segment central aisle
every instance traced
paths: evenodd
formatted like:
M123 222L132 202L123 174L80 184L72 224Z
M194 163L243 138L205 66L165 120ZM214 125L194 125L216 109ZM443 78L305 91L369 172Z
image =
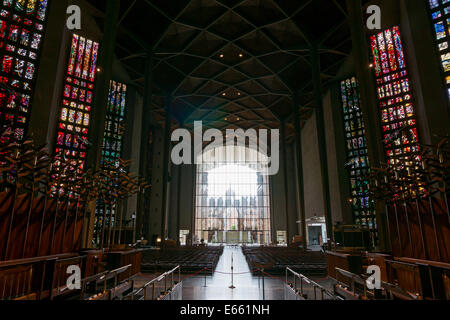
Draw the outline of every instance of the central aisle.
M254 277L250 272L248 265L240 247L236 247L226 246L223 254L219 261L216 271L213 276L208 275L205 288L205 277L202 275L187 279L183 281L183 300L263 300L262 280L259 281L258 276ZM265 300L284 300L284 287L282 281L265 277ZM231 281L231 266L232 256L234 259L234 283L235 289L230 289Z

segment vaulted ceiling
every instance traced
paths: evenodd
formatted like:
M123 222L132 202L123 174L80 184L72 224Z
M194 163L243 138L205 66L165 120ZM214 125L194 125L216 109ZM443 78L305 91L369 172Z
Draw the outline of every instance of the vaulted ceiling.
M132 84L144 90L145 64L149 52L153 52L153 78L154 88L153 109L156 120L161 121L165 119L164 96L172 95L173 118L188 127L196 120L203 120L205 125L221 129L237 127L246 128L278 128L281 120L291 115L293 110L293 93L299 93L300 115L305 121L310 117L314 106L310 53L310 49L313 44L319 47L322 83L333 81L342 63L351 51L350 29L346 17L345 1L336 0L122 0L116 54L132 78ZM106 9L105 0L87 0L103 14ZM102 18L100 13L98 25L103 26Z

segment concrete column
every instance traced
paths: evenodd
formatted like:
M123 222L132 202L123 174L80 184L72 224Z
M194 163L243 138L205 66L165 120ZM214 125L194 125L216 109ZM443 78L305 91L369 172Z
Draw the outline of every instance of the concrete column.
M303 238L303 250L307 250L307 234L306 217L305 200L304 187L303 164L303 155L301 123L299 112L299 107L297 98L295 95L294 100L294 124L295 128L296 164L297 171L298 191L298 198L300 210L300 224L301 234Z
M449 98L442 69L441 59L434 36L435 32L432 27L431 18L428 9L429 5L428 1L410 1L400 0L401 16L401 29L407 58L407 62L415 98L415 105L421 142L425 144L432 144L436 145L442 141L442 136L446 136L450 135L450 107Z
M170 95L166 97L166 115L164 132L163 141L164 148L163 159L163 178L162 182L163 184L161 213L162 215L161 222L161 234L164 239L168 237L168 203L169 165L170 160L171 140L170 134L171 134L172 105L172 96Z
M38 145L47 144L50 151L53 151L56 121L59 110L58 105L63 84L61 80L64 76L66 59L66 45L69 34L65 26L65 21L67 6L67 0L61 0L59 1L51 1L48 13L48 17L39 64L39 70L37 75L29 126L29 133L33 135L34 142Z
M89 141L94 145L88 155L88 166L99 170L102 149L103 133L105 126L106 107L108 96L109 84L112 77L112 71L114 59L114 53L116 45L116 40L117 30L120 8L120 0L108 0L107 4L103 34L103 39L100 45L100 52L99 67L102 72L98 72L98 76L96 84L94 107L92 111L92 116L91 127L89 135Z
M150 138L151 126L153 115L152 117L151 103L153 94L152 90L153 84L153 55L150 51L147 56L145 68L145 76L144 95L141 116L141 141L140 139L139 172L140 178L145 180L148 184L152 184L151 170L152 166L150 144ZM150 194L151 190L147 190L144 194L139 194L138 200L136 222L137 226L143 226L145 219L144 217L149 215L147 203L149 202ZM148 228L145 225L143 234L138 234L138 238L143 236L148 240L152 240L148 237L152 236L147 232Z
M289 245L291 241L291 237L289 225L289 207L288 202L289 204L288 189L288 172L287 165L288 167L287 161L286 138L286 123L284 119L281 123L281 129L282 147L283 167L284 167L283 171L284 175L283 174L284 188L284 194L285 200L284 198L285 210L285 228L287 236L286 242Z
M318 136L319 152L321 167L321 173L324 202L324 214L326 221L328 238L332 239L333 224L331 212L330 193L328 169L328 164L326 142L325 125L324 121L323 104L322 89L321 76L320 57L317 46L315 44L311 49L311 53L312 75L314 88L316 120Z

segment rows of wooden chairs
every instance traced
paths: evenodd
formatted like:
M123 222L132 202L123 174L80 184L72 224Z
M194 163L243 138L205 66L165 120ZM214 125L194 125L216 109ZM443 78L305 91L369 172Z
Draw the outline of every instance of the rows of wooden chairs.
M143 253L143 258L141 266L143 272L156 273L159 271L164 271L172 269L178 266L180 266L183 273L196 272L206 269L210 272L216 269L219 259L223 253L224 247L181 247L179 248L164 248L160 250L148 250Z
M242 249L251 270L256 270L259 265L268 265L272 266L264 271L273 274L284 274L286 269L289 268L296 272L307 275L326 275L326 260L325 255L321 252L317 252L309 251L305 252L297 248L271 247L243 247Z

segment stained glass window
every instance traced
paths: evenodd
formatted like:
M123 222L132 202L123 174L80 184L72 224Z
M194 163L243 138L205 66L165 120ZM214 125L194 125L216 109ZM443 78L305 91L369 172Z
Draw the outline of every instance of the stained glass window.
M271 236L270 192L268 170L268 160L256 150L240 146L228 146L210 150L203 154L203 163L197 166L197 186L195 216L195 229L194 242L204 239L205 243L216 244L230 243L261 244L271 244Z
M57 171L62 155L67 159L73 160L73 164L78 167L78 171L82 173L85 167L87 154L88 134L91 118L91 111L93 100L94 85L96 74L99 45L98 43L80 36L73 34L69 59L65 76L62 103L59 116L59 122L56 143L56 150L57 157L55 165Z
M405 59L405 55L398 26L370 37L371 43L377 87L377 94L381 115L384 143L387 161L390 165L400 168L407 166L414 166L420 159L419 153L420 151L415 109L412 97L412 91Z
M124 123L126 112L126 102L127 86L118 82L111 81L109 90L103 143L102 150L101 166L104 169L113 171L119 167L119 160L122 156L124 127ZM115 218L117 210L116 205L110 206L106 205L103 200L98 200L97 203L95 223L94 234L94 240L95 244L99 244L101 241L101 236L103 225L103 219L105 218L106 225L109 225L109 220L112 216L112 223L115 224Z
M119 158L121 157L124 126L124 121L126 109L126 99L127 85L112 81L111 81L110 86L108 100L106 119L103 144L102 149L102 158L101 162L102 166L117 166Z
M449 46L450 36L450 0L426 0L429 2L432 21L435 33L440 60L445 78L448 93L450 98L450 50Z
M368 227L375 233L377 228L374 202L369 195L369 182L367 176L370 170L367 143L365 133L365 126L363 118L363 112L360 103L359 85L355 77L341 82L341 92L343 109L345 133L347 156L347 168L349 172L351 187L351 203L355 221L358 224Z
M48 8L48 0L0 0L0 124L0 128L2 132L9 127L13 132L14 139L21 141L26 133L29 122L33 93L39 62L40 52L44 35Z

